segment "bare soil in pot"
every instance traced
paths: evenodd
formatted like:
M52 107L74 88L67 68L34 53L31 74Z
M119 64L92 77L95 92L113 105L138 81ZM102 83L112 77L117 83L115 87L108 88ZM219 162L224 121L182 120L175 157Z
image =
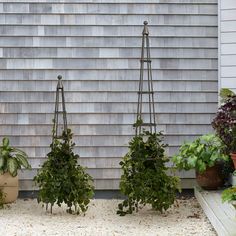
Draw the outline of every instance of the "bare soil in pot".
M206 190L216 190L224 186L224 178L222 174L222 168L221 164L216 164L216 165L212 167L208 167L205 172L201 173L196 172L196 179L199 186Z
M13 202L17 199L18 195L18 176L14 177L12 177L9 173L5 173L1 175L0 176L0 187L3 192L5 195L4 203L9 203Z

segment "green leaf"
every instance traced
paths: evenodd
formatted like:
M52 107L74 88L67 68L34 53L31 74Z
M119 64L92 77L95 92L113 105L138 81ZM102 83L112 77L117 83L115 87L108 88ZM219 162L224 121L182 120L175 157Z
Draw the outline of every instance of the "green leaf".
M219 158L219 157L218 153L215 153L211 155L210 159L212 162L216 162Z
M198 160L196 164L196 170L200 172L201 173L203 173L206 169L206 165L202 160Z
M3 155L1 156L8 157L9 155L9 151L7 150L2 150L1 154Z
M2 156L0 156L0 167L1 169L4 165L4 157Z
M227 88L222 88L220 91L221 103L223 103L230 97L234 96L235 94L233 91Z
M222 202L226 202L235 201L236 199L236 186L233 186L233 187L226 189L223 191L221 196L222 198Z
M191 156L190 158L189 156L188 163L189 168L192 168L190 169L195 168L198 157L196 156Z
M30 169L31 167L27 160L27 157L20 154L16 154L15 157L20 164L21 165L27 169Z
M9 139L7 138L3 138L3 142L2 140L3 144L3 146L6 147L10 146L9 145Z
M16 160L13 158L9 158L7 161L7 168L10 174L14 177L17 175L18 164Z

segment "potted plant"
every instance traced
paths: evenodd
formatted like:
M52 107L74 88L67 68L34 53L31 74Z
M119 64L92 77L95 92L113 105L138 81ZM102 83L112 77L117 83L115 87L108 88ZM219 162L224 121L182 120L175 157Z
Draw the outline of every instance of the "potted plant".
M53 139L51 146L50 144L51 150L47 155L48 159L43 163L42 168L38 172L37 176L35 176L34 180L39 187L38 202L46 203L46 210L48 209L48 205L50 205L51 212L52 214L52 208L54 204L61 206L63 202L68 206L67 212L71 214L74 213L78 214L82 212L83 213L88 209L88 205L90 200L94 193L94 188L92 184L92 177L87 173L86 173L84 168L78 164L79 155L73 153L73 148L75 145L72 141L72 134L70 129L68 129L62 133L62 137L57 139Z
M226 202L231 203L234 207L236 210L236 186L233 186L233 187L226 189L223 191L221 196L222 198L222 202Z
M233 121L232 129L231 133L232 131L232 142L230 144L230 155L234 165L235 170L236 168L236 121Z
M0 187L3 193L4 197L4 203L10 203L16 200L18 195L18 176L17 174L19 168L20 170L22 166L23 167L27 169L31 168L27 160L27 154L23 151L19 149L10 146L9 139L7 138L3 138L2 142L2 146L0 146Z
M217 134L225 145L225 148L224 153L232 155L231 156L232 160L234 164L234 167L231 165L233 167L228 170L229 173L234 171L235 168L236 170L236 95L232 94L229 94L225 99L224 97L224 102L219 108L215 118L212 123L212 125L215 130Z
M120 191L128 198L119 204L117 213L121 216L132 213L144 205L150 204L154 210L162 212L168 209L175 201L176 192L180 191L179 182L179 177L175 176L168 176L166 172L169 168L165 165L168 160L165 154L165 149L166 145L162 143L162 133L151 133L148 131L143 131L143 133L135 136L129 143L129 150L120 163L123 172L120 183Z
M221 152L224 150L224 145L220 139L220 138L213 134L208 134L200 137L193 141L194 142L185 143L179 148L179 153L172 158L173 162L179 170L186 170L195 169L196 173L196 178L197 182L202 188L210 190L216 189L223 186L224 182L224 178L222 172L222 166L221 161L228 161L229 157Z

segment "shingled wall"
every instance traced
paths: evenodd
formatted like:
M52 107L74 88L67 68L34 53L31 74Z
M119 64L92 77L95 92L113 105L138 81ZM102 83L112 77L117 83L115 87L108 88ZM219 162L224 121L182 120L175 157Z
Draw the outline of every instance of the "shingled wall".
M166 141L170 145L167 151L171 156L184 140L190 140L199 135L211 131L210 123L217 108L217 0L92 0L70 0L66 1L54 0L47 1L39 0L10 1L2 0L0 6L0 136L10 136L11 144L24 149L29 155L33 170L20 173L20 190L32 190L32 179L40 165L45 159L51 139L51 131L55 97L56 78L59 73L63 76L68 117L68 123L75 135L74 139L77 145L75 151L81 155L81 164L88 167L88 171L95 179L96 189L117 189L121 172L118 163L127 150L127 144L134 133L132 128L135 118L139 73L139 61L143 21L147 20L149 24L153 72L158 128L164 131ZM194 173L181 173L186 187L191 187Z

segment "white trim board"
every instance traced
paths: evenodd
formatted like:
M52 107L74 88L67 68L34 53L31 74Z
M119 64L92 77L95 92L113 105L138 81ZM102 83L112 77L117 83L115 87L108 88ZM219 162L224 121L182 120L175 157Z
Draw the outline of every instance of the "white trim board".
M221 200L221 191L205 191L198 189L200 188L195 187L194 191L195 193L195 197L196 197L204 212L215 229L218 235L221 236L236 236L236 212L232 205L225 203L223 204Z

